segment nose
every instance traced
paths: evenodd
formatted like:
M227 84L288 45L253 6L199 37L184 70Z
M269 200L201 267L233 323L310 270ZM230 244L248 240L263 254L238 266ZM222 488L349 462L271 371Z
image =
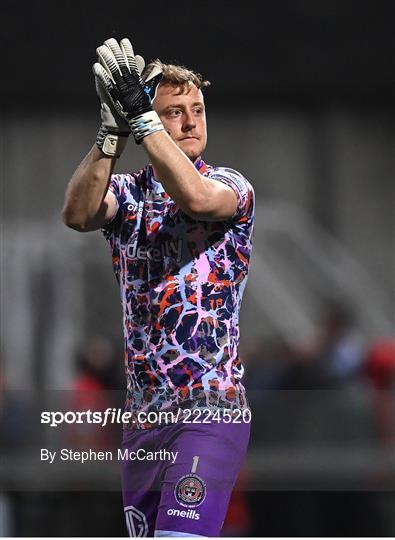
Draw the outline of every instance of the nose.
M196 121L194 116L192 112L190 111L186 111L184 115L184 120L183 125L182 127L183 131L188 131L196 127Z

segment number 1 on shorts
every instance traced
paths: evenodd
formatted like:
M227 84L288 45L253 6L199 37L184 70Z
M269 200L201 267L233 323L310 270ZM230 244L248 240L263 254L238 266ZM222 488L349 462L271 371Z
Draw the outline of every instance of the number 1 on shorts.
M198 456L194 456L193 459L193 464L191 469L191 473L193 474L196 473L197 468L200 457Z

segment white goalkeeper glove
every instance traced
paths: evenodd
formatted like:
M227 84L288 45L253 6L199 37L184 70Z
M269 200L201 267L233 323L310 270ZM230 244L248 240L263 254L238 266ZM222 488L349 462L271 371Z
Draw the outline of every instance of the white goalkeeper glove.
M144 80L140 77L144 66L144 60L140 57L134 55L133 47L128 39L122 39L119 44L112 38L106 41L97 50L99 62L95 63L93 67L99 97L102 104L102 124L108 132L103 136L100 129L96 143L107 155L120 155L125 145L128 134L132 131L136 143L140 143L143 138L151 133L164 129L159 117L152 109L152 100L154 99L156 90L162 76L160 69L155 69L145 75Z
M96 72L96 63L93 67L96 91L100 104L101 126L96 138L96 146L105 154L112 157L119 157L123 151L130 133L130 128L128 123L117 111L111 99L108 95L102 82ZM138 72L141 74L145 66L145 61L140 55L135 55L135 61ZM112 40L107 40L102 47L110 47L107 43Z

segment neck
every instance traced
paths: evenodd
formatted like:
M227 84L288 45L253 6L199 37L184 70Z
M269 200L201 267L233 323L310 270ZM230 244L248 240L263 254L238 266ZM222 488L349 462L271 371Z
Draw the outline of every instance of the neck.
M196 167L202 159L200 155L199 157L195 158L196 159L189 158L195 166ZM150 166L152 166L154 178L157 180L159 180L157 173L153 165Z

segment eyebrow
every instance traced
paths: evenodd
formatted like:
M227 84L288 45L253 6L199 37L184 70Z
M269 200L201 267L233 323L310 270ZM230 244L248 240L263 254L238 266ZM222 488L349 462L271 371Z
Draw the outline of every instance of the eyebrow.
M170 104L163 109L165 111L166 111L172 108L185 108L184 104L178 103L180 104ZM196 106L200 106L204 107L204 103L202 102L195 102L190 106L194 107Z

